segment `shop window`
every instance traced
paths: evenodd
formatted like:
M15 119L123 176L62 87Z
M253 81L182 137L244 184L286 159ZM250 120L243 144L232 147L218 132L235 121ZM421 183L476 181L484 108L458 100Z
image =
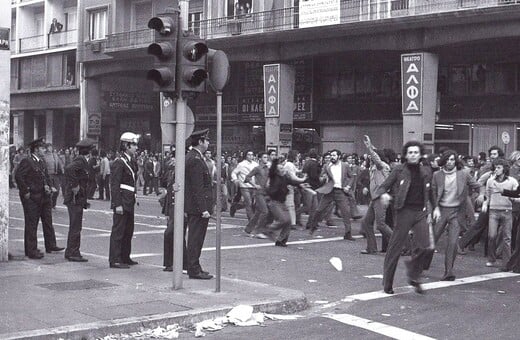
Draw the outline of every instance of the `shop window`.
M443 124L439 123L435 125L435 149L437 153L441 148L448 148L457 151L460 155L465 155L469 153L470 139L470 124L463 123L453 124L445 123Z
M512 64L499 64L497 65L491 65L490 70L486 74L486 93L495 94L506 94L515 92L516 88L516 73L517 69L516 65Z
M98 9L89 11L89 40L96 40L105 39L107 31L107 8Z
M451 68L449 78L450 82L449 83L449 91L451 95L466 95L468 92L468 68L465 66L455 66Z
M346 96L355 94L355 75L353 70L349 70L351 71L345 71L340 73L339 76L337 90L339 96Z
M486 78L488 71L488 66L485 64L476 64L471 66L471 80L470 87L471 93L476 94L481 94L485 92L486 88Z
M227 0L227 17L230 18L240 19L248 16L251 14L253 9L252 4L252 0Z

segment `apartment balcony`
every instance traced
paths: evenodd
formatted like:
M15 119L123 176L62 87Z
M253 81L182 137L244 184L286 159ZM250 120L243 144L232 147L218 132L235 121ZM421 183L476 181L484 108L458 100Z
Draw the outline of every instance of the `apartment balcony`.
M376 2L369 5L361 6L361 1L355 1L341 2L339 24L348 23L373 21L406 17L464 11L497 7L516 6L520 4L520 0L417 0L413 1L407 0L392 0ZM209 39L252 34L299 29L301 20L298 7L290 7L281 9L259 12L255 12L243 15L209 19L193 22L193 26L197 28L201 38Z
M147 46L154 41L155 31L148 29L143 29L141 30L124 32L107 35L104 44L104 53L115 57L118 56L124 57L129 56L135 57L136 55L146 55Z
M49 50L58 49L56 48L75 47L77 44L77 38L78 30L70 30L66 31L58 32L44 35L39 35L28 37L20 38L15 49L15 45L12 41L11 53L14 55L22 53L28 53Z

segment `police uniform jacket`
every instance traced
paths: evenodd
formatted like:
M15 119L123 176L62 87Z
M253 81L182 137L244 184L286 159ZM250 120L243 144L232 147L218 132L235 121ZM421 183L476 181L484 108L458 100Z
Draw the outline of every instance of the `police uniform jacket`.
M50 180L44 160L42 158L38 161L34 155L32 155L21 160L16 172L15 178L19 191L20 196L22 199L25 194L30 193L30 199L36 202L39 202L46 198L50 198L50 195L46 194L44 186L46 185L50 185Z
M111 208L113 209L118 206L122 206L124 211L133 212L136 201L136 180L137 166L126 154L122 154L121 157L114 160L111 169L110 188L111 186Z
M87 187L89 179L88 166L88 162L84 155L79 155L69 164L65 168L65 178L66 184L63 189L64 200L64 204L78 205L86 208L87 204ZM78 187L79 185L79 190L75 197L72 188Z
M189 151L186 157L185 182L185 207L184 209L187 214L200 215L205 211L212 213L213 202L212 189L212 179L210 175L209 170L200 152L196 148Z

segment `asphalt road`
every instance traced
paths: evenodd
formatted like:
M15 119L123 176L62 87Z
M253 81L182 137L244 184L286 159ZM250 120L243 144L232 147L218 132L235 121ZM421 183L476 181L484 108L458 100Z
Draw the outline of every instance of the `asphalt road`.
M438 246L440 253L435 255L431 268L425 275L427 294L419 295L407 286L403 260L399 264L394 285L396 293L393 297L381 293L381 277L384 254L362 256L359 252L367 246L365 240L359 239L354 242L342 240L343 227L320 228L312 237L304 230L292 230L288 248L275 247L271 241L251 238L242 231L246 223L243 209L232 219L224 212L222 238L222 275L301 290L307 295L311 308L301 314L302 318L292 321L267 321L264 327L227 327L220 331L207 334L206 338L223 339L281 339L285 338L312 339L379 339L387 337L399 339L490 339L518 339L520 335L516 329L520 312L520 277L509 273L500 278L496 268L486 268L482 247L477 246L477 251L458 257L455 265L457 278L471 278L466 280L475 282L456 282L448 286L439 286L438 282L443 273L444 245L443 239ZM163 234L166 224L155 195L139 196L136 212L132 257L142 265L155 266L162 270ZM85 257L108 260L109 239L112 220L109 202L93 200L91 208L84 213L81 251ZM23 255L23 213L16 189L10 192L10 209L9 248L13 255ZM202 266L211 273L215 273L215 224L211 220L201 259ZM52 213L59 246L65 246L68 227L68 214L59 197L58 206ZM337 271L328 261L332 256L342 259L343 271ZM165 272L165 285L171 285L172 275ZM360 222L354 222L354 234L358 234ZM193 338L193 333L181 333L181 338ZM44 249L40 226L39 231L40 249ZM64 256L60 253L45 256Z

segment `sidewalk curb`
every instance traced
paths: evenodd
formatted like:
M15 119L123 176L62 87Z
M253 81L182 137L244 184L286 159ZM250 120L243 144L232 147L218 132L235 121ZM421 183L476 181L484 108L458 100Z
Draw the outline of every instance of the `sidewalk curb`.
M155 328L159 326L165 327L166 325L175 324L188 328L198 322L223 316L235 306L218 306L220 307L185 311L111 320L51 328L46 328L37 330L0 334L0 338L5 340L22 339L94 339L105 336L109 334L128 333L138 331L142 328ZM304 292L286 289L290 293L287 299L277 300L270 300L253 304L254 312L261 312L277 314L289 314L305 310L308 306L308 302Z

